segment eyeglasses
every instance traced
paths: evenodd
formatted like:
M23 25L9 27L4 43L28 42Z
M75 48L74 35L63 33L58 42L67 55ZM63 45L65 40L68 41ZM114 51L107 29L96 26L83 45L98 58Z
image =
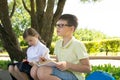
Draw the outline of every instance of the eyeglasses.
M63 28L65 26L70 26L72 25L64 24L56 24L56 27L61 28Z

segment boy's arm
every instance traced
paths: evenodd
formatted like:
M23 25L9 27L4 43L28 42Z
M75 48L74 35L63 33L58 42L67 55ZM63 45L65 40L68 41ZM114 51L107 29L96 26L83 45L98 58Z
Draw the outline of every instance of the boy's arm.
M90 62L89 64L89 59L87 58L83 59L81 59L80 62L82 64L76 64L68 63L68 67L69 65L68 69L80 72L89 73L91 71Z
M89 62L89 59L87 58L83 58L85 59L81 59L80 62L82 64L75 64L68 62L62 61L64 62L59 62L57 66L60 70L72 70L78 72L82 72L80 73L84 72L82 73L88 73L92 70L91 69Z
M54 57L56 62L58 62L58 57L56 56Z

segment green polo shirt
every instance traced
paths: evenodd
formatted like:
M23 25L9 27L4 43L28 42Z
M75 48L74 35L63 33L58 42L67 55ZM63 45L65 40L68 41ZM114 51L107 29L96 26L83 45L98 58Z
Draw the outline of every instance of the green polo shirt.
M58 61L65 61L70 62L76 64L80 64L80 59L88 58L88 55L85 47L83 43L73 37L72 38L63 48L62 44L63 40L61 40L57 41L54 52L58 59ZM79 80L85 80L83 74L83 73L72 71L71 71L78 79Z

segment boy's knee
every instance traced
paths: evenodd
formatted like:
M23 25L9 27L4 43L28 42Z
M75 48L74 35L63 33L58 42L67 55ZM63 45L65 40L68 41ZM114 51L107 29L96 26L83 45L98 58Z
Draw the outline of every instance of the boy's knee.
M37 68L36 68L33 66L30 71L30 75L34 78L36 78L37 74Z
M30 71L30 73L31 77L35 79L37 75L36 72L32 71Z
M38 78L42 80L42 78L43 80L46 74L44 70L44 67L40 67L37 71L37 74ZM44 75L44 73L45 73L45 74Z
M49 74L50 76L50 71L48 67L41 67L37 70L37 74L38 78L42 80L43 79L45 79Z

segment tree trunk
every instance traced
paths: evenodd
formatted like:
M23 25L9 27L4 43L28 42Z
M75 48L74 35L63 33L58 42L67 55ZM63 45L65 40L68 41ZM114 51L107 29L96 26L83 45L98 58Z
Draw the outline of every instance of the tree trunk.
M15 35L14 31L13 31L10 19L8 9L8 5L7 0L0 0L0 19L2 24L0 24L0 29L1 39L4 47L7 51L9 54L11 60L13 61L14 60L21 61L23 57L24 54L23 53L21 49L20 50L20 45L19 45L17 37Z

